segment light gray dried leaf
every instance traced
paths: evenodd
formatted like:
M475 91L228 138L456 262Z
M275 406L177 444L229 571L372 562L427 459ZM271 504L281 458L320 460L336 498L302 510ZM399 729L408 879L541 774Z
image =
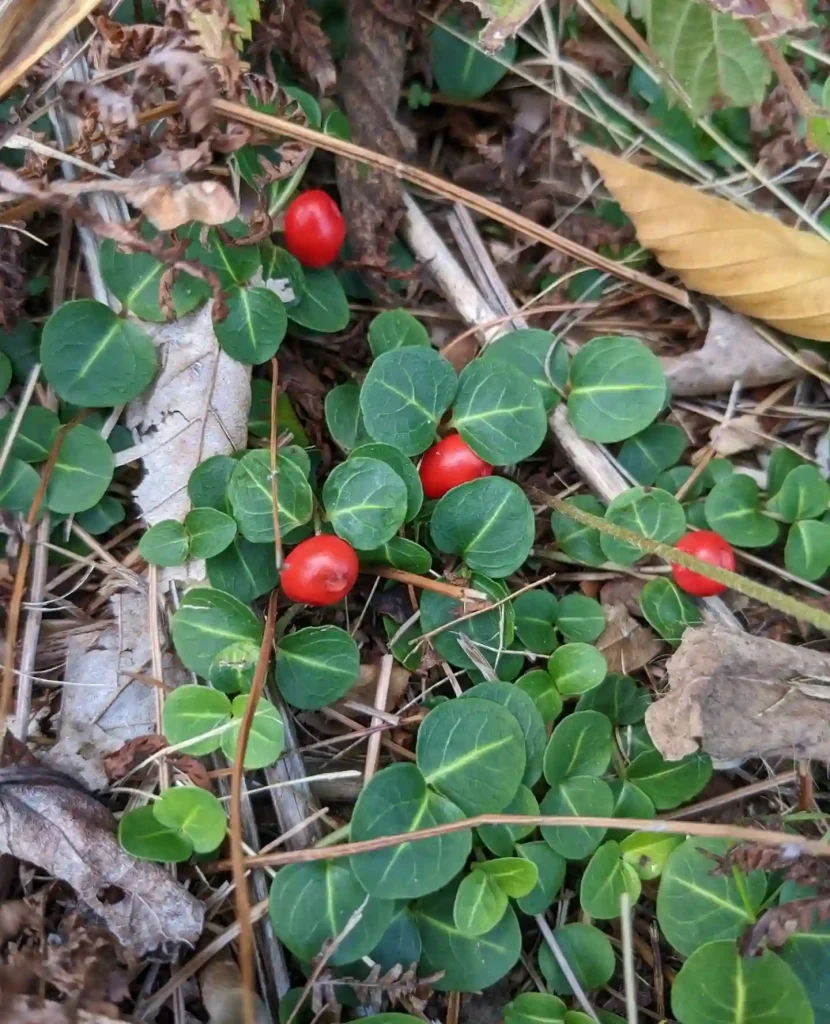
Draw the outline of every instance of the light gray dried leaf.
M509 37L510 39L534 13L540 4L540 0L467 0L478 7L482 15L488 22L480 36L480 41L484 49L491 52L501 49Z

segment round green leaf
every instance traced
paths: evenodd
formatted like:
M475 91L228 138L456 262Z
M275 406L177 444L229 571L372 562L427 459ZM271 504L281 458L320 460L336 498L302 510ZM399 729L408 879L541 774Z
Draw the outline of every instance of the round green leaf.
M139 554L150 564L169 567L181 565L187 560L188 552L188 538L186 530L182 524L174 520L165 520L148 529L139 541Z
M347 297L334 271L328 268L317 270L305 270L305 292L298 303L290 307L287 312L290 320L309 331L315 333L333 333L344 330L348 324L350 313Z
M689 481L694 471L692 467L687 465L678 465L659 473L654 483L659 488L669 493L674 494ZM703 474L693 481L690 488L685 493L684 502L690 502L700 497L706 490L704 475Z
M548 660L548 672L560 694L564 697L579 695L591 690L602 682L607 673L607 665L603 656L596 648L584 643L568 643L558 648Z
M451 801L429 790L419 769L414 764L398 763L378 772L362 790L352 815L350 837L354 843L388 835L401 835L420 829L461 821L464 813ZM382 899L411 899L440 889L462 870L471 850L471 831L466 830L412 843L403 842L394 847L358 855L351 860L354 874L367 892Z
M517 902L520 909L525 914L532 915L545 913L554 901L560 890L565 878L566 861L549 846L546 841L517 844L515 849L517 854L535 865L537 872L537 881L533 889L525 896L519 898Z
M716 863L705 851L724 856L729 846L726 840L694 837L686 840L670 854L660 882L657 901L657 919L667 941L684 956L689 956L703 944L719 939L736 940L747 926L755 922L755 915L765 896L766 880L764 873L758 871L742 877L740 886L732 874L716 875L712 873Z
M44 376L62 400L84 407L102 408L124 404L140 395L150 383L157 370L157 354L152 342L143 331L127 320L118 317L110 308L89 298L65 303L49 317L43 329L40 353Z
M619 844L613 840L605 843L596 850L583 873L580 886L580 904L585 913L596 919L611 919L619 917L622 911L621 898L627 893L632 906L639 899L641 888L640 880L634 868L623 859Z
M457 381L451 364L432 348L417 346L386 352L374 360L364 381L360 394L360 405L367 431L375 440L392 445L408 456L418 455L435 442L438 423L454 398Z
M260 699L257 704L245 750L243 764L244 770L253 770L273 765L279 758L284 748L284 727L282 719L276 707L265 699ZM247 694L240 694L231 702L232 728L222 734L220 738L222 751L230 762L235 762L241 726L248 699Z
M6 354L0 351L0 396L5 395L11 383L13 374L13 369L11 361Z
M661 473L677 463L687 445L686 435L680 428L671 424L657 423L649 426L644 430L625 441L617 457L623 467L639 485L653 485Z
M481 358L487 361L499 361L519 368L535 383L541 394L545 408L549 413L558 403L567 383L569 361L565 345L549 332L537 329L521 329L509 333L490 343L483 351Z
M270 915L277 937L302 962L311 962L322 950L324 945L340 935L353 915L363 906L362 917L328 960L334 966L350 964L368 954L381 939L395 912L396 902L368 897L354 875L348 861L294 863L280 869L270 888Z
M779 492L788 474L797 467L807 465L804 458L789 448L779 447L772 450L767 468L767 494L770 499Z
M399 965L416 965L421 957L422 945L416 922L408 909L403 909L394 918L387 928L379 942L370 953L370 959L380 965L382 971L387 972Z
M509 857L513 855L515 843L531 835L535 826L513 825L491 825L481 827L477 830L479 837L487 848L498 857ZM539 811L538 803L532 791L526 786L522 785L502 813L513 815L538 815Z
M454 802L468 815L495 813L504 809L518 792L526 767L525 741L519 723L511 712L493 701L472 698L461 701L455 700L439 705L428 714L419 728L416 749L417 763L428 785Z
M250 691L259 657L259 647L251 641L232 644L222 650L216 655L211 664L208 677L211 686L226 694L246 693Z
M830 486L815 466L805 465L795 468L789 472L779 490L769 500L767 504L769 511L779 516L787 523L816 518L826 512L830 501Z
M453 917L456 928L465 935L480 936L492 930L503 917L508 906L508 898L496 881L481 872L473 871L461 880L457 890L454 904Z
M356 641L344 630L335 626L306 627L281 638L276 650L276 677L278 686L285 700L295 707L306 709L323 707L344 696L356 681L359 674L360 659Z
M377 442L372 442L361 445L353 451L350 457L355 458L367 458L376 459L386 463L403 481L407 490L407 503L406 518L407 522L415 518L420 510L424 500L423 489L418 471L412 461L402 453L400 449L388 444Z
M407 488L400 476L386 463L374 458L352 458L335 468L325 482L322 493L323 501L334 531L356 549L371 550L391 539L404 522L407 508Z
M580 711L567 716L553 731L544 755L544 775L549 784L555 785L573 776L600 776L607 769L611 756L611 723L609 719L595 711Z
M596 641L605 629L605 611L598 601L579 593L571 593L564 596L559 604L557 623L560 632L569 640L588 644Z
M347 452L371 442L371 438L366 430L360 406L360 389L353 381L339 385L327 392L324 404L324 408L327 428L333 439L343 451Z
M442 23L434 28L430 36L430 46L433 72L438 88L446 95L462 100L479 99L491 90L506 74L516 55L516 41L509 38L497 54L498 60L482 52L478 42L480 32L484 26L484 21L477 19L462 22L459 14L453 10L442 16Z
M60 423L56 414L50 410L40 406L29 406L24 413L10 451L11 456L27 463L36 463L44 461L48 456L56 438ZM0 445L4 445L15 414L10 413L0 420Z
M614 336L597 337L584 345L572 359L570 373L570 390L567 403L570 421L579 435L590 440L606 443L625 440L645 429L663 409L666 392L666 382L659 359L644 345L635 338Z
M736 473L716 484L705 500L705 515L710 528L721 534L730 544L743 547L767 547L776 541L779 531L779 523L760 512L760 494L758 486L752 478L744 474Z
M545 670L533 670L520 677L516 682L516 687L527 693L535 703L546 725L550 725L561 713L563 704L561 696L551 676Z
M702 753L694 753L676 761L665 761L657 750L640 753L629 766L626 776L650 797L656 808L662 810L674 808L696 796L708 782L712 772L711 757Z
M600 930L590 925L576 922L554 929L553 935L576 979L584 990L590 990L606 984L614 974L616 964L613 949L609 940ZM570 985L549 948L543 943L539 952L539 967L549 986L554 992L565 995L572 995L572 989Z
M679 644L687 627L700 625L702 617L696 604L670 580L665 578L656 578L645 584L640 596L640 605L643 615L650 625L666 640L674 646Z
M418 901L413 909L423 943L422 972L429 973L443 971L444 975L433 985L437 991L478 991L491 985L507 974L518 961L521 951L521 934L515 913L509 906L499 922L491 930L480 936L466 935L456 927L453 914L458 882Z
M193 507L210 507L226 512L228 507L226 495L229 482L237 461L231 457L219 455L210 457L198 465L190 475L187 486L188 494Z
M565 1018L566 1006L561 1000L554 996L544 993L528 992L518 996L510 1003L503 1007L504 1024L562 1024Z
M584 525L561 512L553 511L551 518L552 531L561 551L570 558L590 566L602 566L607 560L600 543L601 534L598 530ZM579 495L572 498L566 499L566 503L598 517L603 517L606 509L597 499L590 495Z
M221 321L214 320L214 332L221 347L228 355L239 362L247 364L260 364L272 358L278 350L287 330L287 318L285 306L274 292L264 287L236 287L226 294L227 316Z
M208 578L213 587L226 592L244 603L249 603L274 589L279 581L274 544L262 544L252 543L237 533L223 551L207 560L206 567Z
M276 293L285 306L289 308L297 304L305 292L306 287L304 270L298 260L286 250L268 241L260 244L260 252L262 263L262 278L268 288Z
M652 819L656 817L656 810L650 798L638 787L627 780L614 779L609 782L614 802L612 816L616 818L631 818ZM620 840L632 834L623 829L614 829L609 832L610 837ZM645 728L643 725L636 728Z
M589 711L598 712L606 717L615 725L631 725L642 721L651 700L650 692L637 684L635 680L628 676L610 672L601 684L583 695L577 704L576 712Z
M693 951L679 972L672 989L672 1012L680 1024L700 1024L703 1020L709 1024L812 1024L816 1017L801 983L781 957L766 949L759 957L741 957L732 941L709 942Z
M683 842L682 836L657 833L638 832L630 834L620 841L620 851L625 862L630 865L641 879L651 881L660 876L671 852Z
M514 856L476 862L472 866L472 870L486 874L494 880L507 896L514 898L518 898L526 896L532 891L538 882L538 870L531 860L518 856Z
M271 381L263 378L254 378L251 383L251 403L248 419L248 432L257 438L270 438L271 430L270 406L271 402ZM280 434L287 432L292 443L302 448L310 447L310 441L295 412L288 394L282 393L277 396L277 426Z
M420 599L421 625L424 632L430 632L441 627L447 627L431 638L432 645L442 658L454 666L467 669L475 669L475 663L461 646L460 637L467 638L491 665L496 665L498 653L505 650L513 640L514 626L513 610L509 602L463 621L456 621L466 610L460 602L442 594L423 590ZM470 580L470 586L486 594L494 602L509 596L506 588L499 582L474 573Z
M258 245L235 245L226 243L221 240L216 229L210 229L207 234L207 244L203 246L201 238L201 226L195 224L191 241L186 252L186 259L194 261L212 270L217 274L222 289L226 291L243 284L255 275L262 265ZM248 226L243 226L241 230L246 231Z
M388 542L370 551L358 551L361 561L370 564L388 565L396 569L423 575L431 570L432 562L432 556L428 550L411 540L397 536L391 538Z
M547 428L547 419L540 391L529 377L515 366L498 360L490 361L478 359L470 363L460 375L453 411L453 425L472 450L491 465L512 465L532 455L543 443Z
M430 523L430 534L438 550L461 556L470 568L494 578L500 578L510 575L523 565L529 554L534 540L534 520L532 508L522 489L514 482L501 477L493 476L471 481L451 489L436 503Z
M221 803L212 793L192 785L167 789L152 806L153 814L162 825L174 830L191 843L195 853L211 853L221 845L227 830L227 821L225 811Z
M99 250L102 276L107 287L119 300L123 306L141 320L163 323L167 320L159 302L159 282L168 266L146 252L122 253L111 239L104 239ZM170 292L177 319L195 310L211 293L209 285L203 280L186 273L177 272Z
M611 814L613 800L611 791L607 783L593 776L576 776L567 779L550 790L540 804L540 809L543 815L565 815L579 818L593 816L606 817ZM593 852L605 836L606 828L575 826L544 826L541 830L544 839L554 851L567 859L582 860Z
M229 515L209 507L192 509L185 517L184 526L188 536L190 558L203 559L214 556L227 548L237 531L236 523Z
M387 352L402 348L419 346L426 347L430 345L429 335L425 327L413 316L404 309L390 309L382 312L373 318L368 327L368 341L373 355L375 359Z
M47 507L54 512L70 514L92 508L100 501L111 481L114 473L114 459L112 451L104 438L96 431L82 425L77 425L69 430L64 437L46 489L45 500Z
M193 846L191 842L176 831L161 824L155 815L151 806L145 806L123 813L119 822L118 837L122 849L128 854L137 858L165 863L179 863L188 860L193 852Z
M116 499L106 494L97 505L76 515L75 520L81 527L94 536L101 535L125 519L126 513L123 505Z
M214 656L232 643L249 640L259 645L262 639L262 624L248 607L234 597L221 591L204 587L195 587L184 594L179 608L172 617L172 635L177 654L186 667L206 679Z
M274 527L272 481L270 451L259 449L247 453L236 462L228 487L227 494L234 518L243 537L253 543L262 543L275 540ZM307 476L308 458L304 451L293 445L279 451L277 459L278 521L282 535L310 521L313 510L313 495Z
M549 591L538 589L529 591L518 596L513 603L516 620L515 630L519 639L529 651L540 654L550 654L558 644L555 628L557 617L558 601Z
M830 567L830 524L819 520L808 519L793 523L788 532L784 555L785 566L788 571L805 580L817 580L824 576Z
M797 930L789 935L784 945L777 951L780 957L792 970L802 984L815 1011L820 1019L830 1013L830 975L828 975L828 961L830 957L830 922L819 923L810 921L809 931ZM806 897L813 894L812 890L806 892L802 890L798 895ZM781 903L787 902L782 891Z
M473 687L462 695L461 699L470 698L493 701L503 706L513 714L521 729L524 737L526 758L526 766L522 781L525 786L534 786L542 774L542 766L547 740L547 736L543 719L532 699L520 689L506 682L483 682Z
M30 465L16 458L10 458L0 474L0 508L8 509L20 513L28 513L40 485L40 477L37 471Z
M682 506L673 496L657 488L634 487L628 490L612 501L606 512L606 521L652 540L673 544L686 532L686 519ZM637 547L603 533L600 543L607 559L622 565L632 565L645 554Z
M199 739L207 733L213 732L229 721L231 714L231 703L224 693L204 686L196 685L183 685L174 690L165 701L162 722L163 732L169 744L181 746L185 753L195 756L209 754L219 749L222 737L220 733Z

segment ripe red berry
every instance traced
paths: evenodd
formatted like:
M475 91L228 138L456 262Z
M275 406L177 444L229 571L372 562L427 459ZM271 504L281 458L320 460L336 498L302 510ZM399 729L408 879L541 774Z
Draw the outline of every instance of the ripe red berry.
M466 443L458 433L451 433L424 453L419 470L425 496L430 499L440 498L451 489L461 484L493 474L493 467L480 458Z
M698 530L687 534L679 540L675 547L714 566L731 571L735 571L736 561L732 546L721 536L714 531ZM675 582L680 589L696 597L707 597L719 594L726 590L726 586L701 574L677 564L672 564L672 574Z
M284 222L285 244L287 249L305 267L316 269L325 267L337 257L346 236L345 221L337 204L328 194L320 190L311 190L298 195L288 206Z
M321 606L339 602L353 587L358 576L359 562L356 552L347 542L333 535L321 534L302 541L285 558L281 572L280 581L283 592L290 601Z

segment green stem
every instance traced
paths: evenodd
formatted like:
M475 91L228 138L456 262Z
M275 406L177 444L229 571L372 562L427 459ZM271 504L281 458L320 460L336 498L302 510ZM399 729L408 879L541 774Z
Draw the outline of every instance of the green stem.
M327 835L321 839L315 844L315 848L322 848L339 844L343 841L348 840L350 831L350 824L346 824Z
M746 914L749 921L754 924L756 921L756 916L755 911L750 900L743 873L733 864L732 867L732 874Z

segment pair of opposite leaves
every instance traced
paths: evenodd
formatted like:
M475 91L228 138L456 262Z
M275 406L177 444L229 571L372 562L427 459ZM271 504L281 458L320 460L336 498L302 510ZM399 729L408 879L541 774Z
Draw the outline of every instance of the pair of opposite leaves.
M603 176L607 188L633 222L639 242L667 268L675 272L688 288L720 299L729 309L764 321L786 333L813 340L830 341L830 244L820 237L785 226L765 214L745 210L733 204L624 161L592 146L582 149Z

